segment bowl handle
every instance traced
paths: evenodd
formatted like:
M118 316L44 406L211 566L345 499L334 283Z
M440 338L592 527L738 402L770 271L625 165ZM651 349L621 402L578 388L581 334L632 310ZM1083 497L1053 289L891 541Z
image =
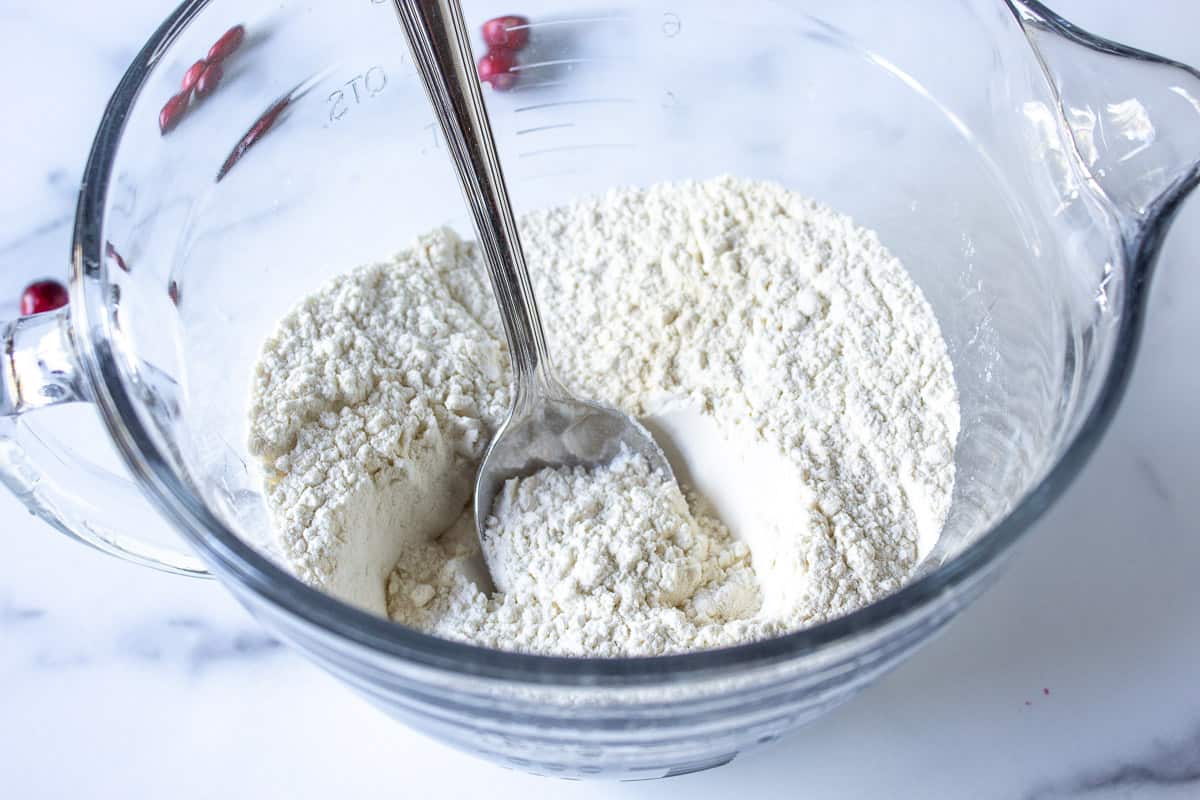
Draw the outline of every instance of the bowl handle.
M71 402L91 402L87 387L79 369L66 306L57 310L0 323L0 480L35 514L70 537L127 560L177 574L207 577L209 573L196 555L128 533L146 519L161 527L166 524L155 514L135 483L125 477L82 461L69 447L36 435L20 418L47 407ZM51 474L37 465L63 464L62 475Z

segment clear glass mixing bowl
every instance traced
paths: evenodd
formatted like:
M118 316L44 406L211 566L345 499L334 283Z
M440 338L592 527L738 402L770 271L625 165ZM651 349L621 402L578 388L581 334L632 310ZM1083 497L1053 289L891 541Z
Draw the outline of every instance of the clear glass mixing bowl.
M1034 3L1000 2L648 2L582 12L571 3L525 3L534 24L515 90L488 97L517 210L558 203L612 186L730 173L775 180L833 206L873 229L907 265L939 316L955 366L963 413L955 500L946 530L909 585L893 595L837 620L773 640L710 652L642 659L565 659L496 652L432 638L357 610L296 581L270 553L266 516L243 443L249 380L259 346L283 312L330 277L364 261L384 257L434 225L469 229L459 193L387 1L189 0L153 36L122 80L100 125L78 202L69 309L8 323L0 372L0 474L29 507L69 534L111 552L177 572L216 575L269 629L395 716L459 747L523 769L554 774L651 778L715 766L828 710L883 673L931 636L980 592L1012 544L1080 469L1113 412L1133 357L1149 272L1173 210L1196 181L1200 142L1200 76L1185 67L1088 36ZM158 116L188 67L234 23L248 31L217 89L163 136ZM78 401L94 404L126 466L125 475L73 445L46 408ZM475 23L506 9L477 1L466 8Z

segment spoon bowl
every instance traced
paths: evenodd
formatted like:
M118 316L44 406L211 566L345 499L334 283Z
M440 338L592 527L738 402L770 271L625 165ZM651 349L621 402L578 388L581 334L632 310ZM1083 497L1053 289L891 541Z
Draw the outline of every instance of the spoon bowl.
M497 430L476 476L473 505L477 533L481 543L496 494L507 480L528 476L546 467L595 466L610 462L624 451L642 455L652 470L674 479L668 460L651 435L637 420L615 409L573 397L554 377L543 331L507 189L477 76L459 0L394 0L398 15L406 33L418 74L432 104L473 217L483 259L495 293L508 342L516 389L510 418Z
M576 399L564 393L560 396L543 396L538 403L515 411L496 433L477 472L473 505L477 532L482 540L496 495L508 480L529 476L547 467L568 466L594 467L609 463L625 452L641 456L653 471L674 479L670 463L650 432L634 418L613 408L592 402Z

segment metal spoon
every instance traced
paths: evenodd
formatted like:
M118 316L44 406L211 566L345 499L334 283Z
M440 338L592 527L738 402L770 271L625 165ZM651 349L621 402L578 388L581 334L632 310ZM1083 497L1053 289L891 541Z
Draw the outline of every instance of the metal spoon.
M612 461L624 448L643 457L651 468L673 478L669 462L649 432L635 419L615 409L573 397L554 376L517 229L474 66L467 31L458 0L394 0L408 38L417 70L434 108L474 220L483 257L499 305L515 377L515 394L510 416L494 436L476 477L474 505L477 532L482 541L495 496L507 479L529 475L547 466L594 466Z

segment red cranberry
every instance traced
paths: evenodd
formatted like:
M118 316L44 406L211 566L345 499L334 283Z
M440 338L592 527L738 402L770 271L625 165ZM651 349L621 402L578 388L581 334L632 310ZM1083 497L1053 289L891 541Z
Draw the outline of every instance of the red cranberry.
M202 74L208 66L207 60L201 59L194 63L185 73L181 83L182 92L188 92L195 88L198 81Z
M129 272L130 269L124 259L114 246L111 241L106 241L105 246L105 252L106 256L114 260L117 265L122 271Z
M495 90L504 91L512 88L517 80L517 76L513 71L515 64L515 57L511 51L501 49L491 51L482 57L478 63L478 75L480 80L490 84Z
M244 26L239 24L226 31L212 46L207 55L207 61L211 64L219 63L238 49L244 40L245 32Z
M160 131L164 135L176 127L187 112L191 91L182 91L169 99L161 109L159 119Z
M255 122L237 144L223 163L215 178L219 183L251 147L255 145L272 128L295 99L302 97L303 93L296 94L298 87L290 93L276 100Z
M68 294L66 288L59 282L49 279L34 281L24 289L20 301L20 312L23 316L50 311L65 306L68 302Z
M525 47L529 39L529 20L523 16L513 15L506 15L491 19L484 23L482 27L482 34L484 41L490 49L504 49L516 51Z
M195 91L197 99L202 99L213 93L216 89L223 75L223 69L219 63L212 63L207 66L199 77L196 84Z

